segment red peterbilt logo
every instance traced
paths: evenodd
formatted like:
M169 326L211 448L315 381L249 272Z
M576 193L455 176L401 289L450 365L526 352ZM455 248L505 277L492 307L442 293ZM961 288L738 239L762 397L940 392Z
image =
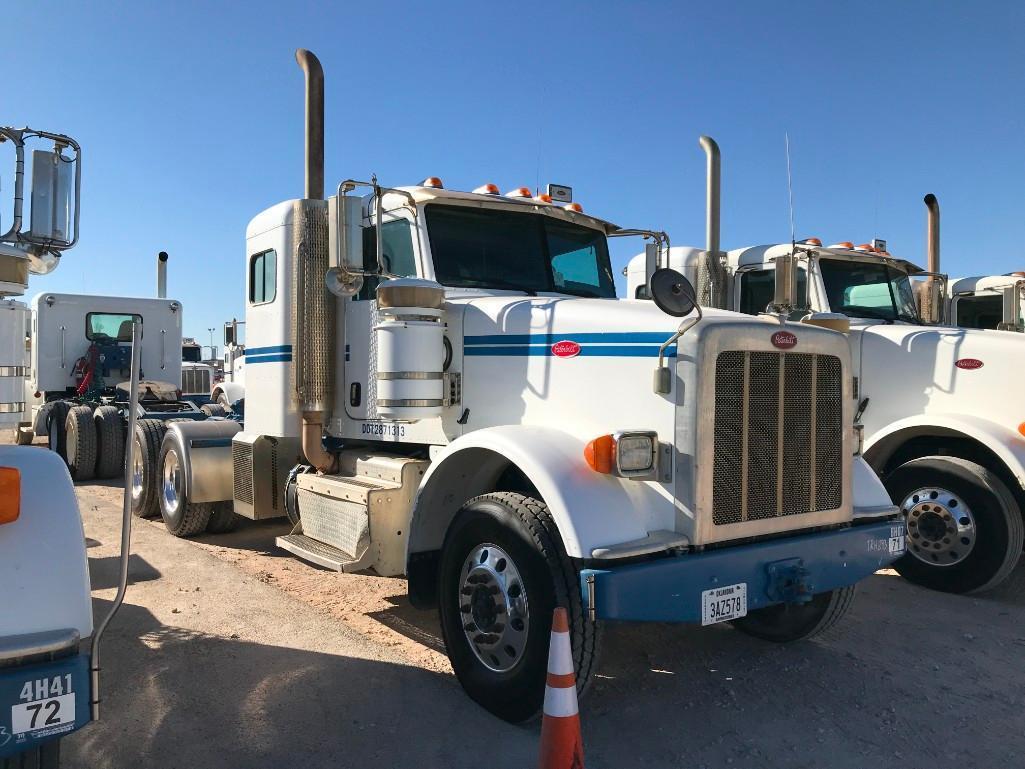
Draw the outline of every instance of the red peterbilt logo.
M569 358L577 356L580 352L581 348L579 344L575 342L567 340L563 340L553 344L551 348L552 354L557 357L564 358Z
M965 359L960 359L955 362L955 366L960 369L967 370L974 370L982 368L984 364L982 360L971 358L963 358Z
M786 350L795 347L797 343L797 336L791 332L781 330L773 334L771 338L772 345L777 348Z

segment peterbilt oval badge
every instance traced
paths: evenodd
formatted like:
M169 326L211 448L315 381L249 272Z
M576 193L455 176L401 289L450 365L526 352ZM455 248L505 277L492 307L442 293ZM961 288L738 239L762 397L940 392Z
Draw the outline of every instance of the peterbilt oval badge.
M955 362L955 366L960 369L967 370L975 370L983 367L984 365L983 361L973 358L963 358L965 359L960 359Z
M579 344L575 342L567 340L563 340L553 344L551 348L552 354L557 357L564 358L569 358L577 356L580 352L581 348Z
M797 336L791 332L781 330L773 334L771 338L772 345L777 348L786 350L795 347L797 343Z

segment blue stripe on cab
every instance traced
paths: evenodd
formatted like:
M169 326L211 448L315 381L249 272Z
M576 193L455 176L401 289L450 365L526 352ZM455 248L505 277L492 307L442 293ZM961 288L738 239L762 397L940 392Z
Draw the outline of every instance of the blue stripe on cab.
M582 347L577 355L568 357L658 357L659 345L596 345ZM549 346L507 345L509 346L488 346L468 347L464 348L464 356L485 356L514 357L535 356L556 357ZM666 356L676 356L676 346L673 345L666 349Z
M292 362L292 356L290 352L285 354L268 354L256 356L246 356L246 363L254 365L261 363L288 362Z
M290 344L281 345L255 348L248 348L245 353L247 357L249 356L273 353L292 353L292 345Z
M583 344L587 343L608 344L614 343L627 344L662 344L673 334L664 332L588 332L583 333L549 334L511 334L469 335L464 338L464 346L485 345L549 345L561 341L571 341Z

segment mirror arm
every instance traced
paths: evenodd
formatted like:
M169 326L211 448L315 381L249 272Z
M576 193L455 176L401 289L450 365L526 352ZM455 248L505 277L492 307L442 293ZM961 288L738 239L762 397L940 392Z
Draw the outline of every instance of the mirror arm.
M654 393L659 394L668 394L671 390L671 381L670 370L664 364L665 355L668 348L675 343L688 331L702 320L703 315L700 305L695 305L696 316L686 320L679 326L678 330L661 345L659 350L658 365L654 377Z

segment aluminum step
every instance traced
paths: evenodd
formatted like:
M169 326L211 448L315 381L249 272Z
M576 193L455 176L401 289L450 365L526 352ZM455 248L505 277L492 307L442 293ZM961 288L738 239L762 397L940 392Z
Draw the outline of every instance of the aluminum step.
M298 557L327 569L339 572L352 572L361 570L367 567L365 554L362 559L354 560L352 556L333 546L301 534L291 534L275 538L275 542L278 547L289 552Z
M362 449L349 449L341 452L339 456L339 475L354 477L398 485L409 482L411 472L420 477L426 470L428 462L399 455L372 453Z

